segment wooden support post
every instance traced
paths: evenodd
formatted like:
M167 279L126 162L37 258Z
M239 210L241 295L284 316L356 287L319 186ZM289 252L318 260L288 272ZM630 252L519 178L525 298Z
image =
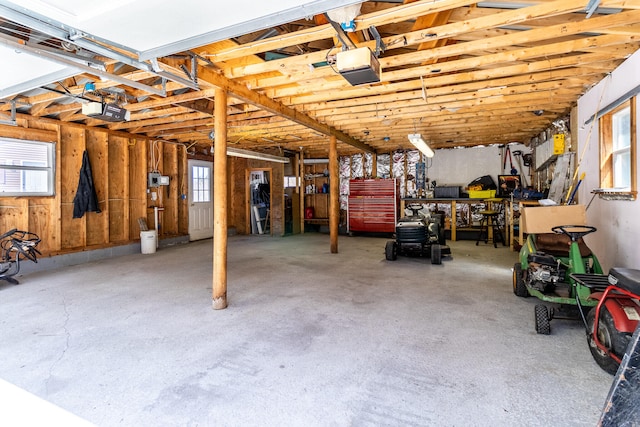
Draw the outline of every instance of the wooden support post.
M304 235L305 225L305 195L306 189L304 177L304 154L301 148L299 156L299 174L300 190L299 194L300 198L299 200L300 206L300 233Z
M377 153L373 153L372 156L372 167L371 178L377 178Z
M215 89L214 116L215 141L214 152L214 228L213 251L213 290L212 301L213 309L223 309L227 307L227 199L228 190L227 157L227 92L221 89Z
M330 137L329 158L329 179L330 183L329 196L329 220L331 253L338 253L338 237L339 215L339 172L337 150L337 139L334 135Z

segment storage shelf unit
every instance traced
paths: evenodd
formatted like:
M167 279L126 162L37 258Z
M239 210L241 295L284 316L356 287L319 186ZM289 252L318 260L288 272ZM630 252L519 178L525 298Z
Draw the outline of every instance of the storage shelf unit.
M326 164L309 164L304 166L305 175L304 176L304 190L305 224L323 225L329 223L329 194L323 190L328 187L329 178L325 173L327 166ZM307 212L308 207L313 211L313 217L308 217Z
M399 198L399 193L398 182L394 179L358 179L349 181L348 212L348 232L376 232L391 233L395 232L395 227L397 220L397 210Z

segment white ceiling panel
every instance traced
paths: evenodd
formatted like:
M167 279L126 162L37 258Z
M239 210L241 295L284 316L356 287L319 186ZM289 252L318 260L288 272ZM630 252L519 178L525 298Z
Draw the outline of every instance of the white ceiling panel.
M141 59L163 56L209 43L311 16L333 8L361 2L360 0L289 0L267 1L246 0L220 1L186 0L115 0L100 2L81 0L24 0L14 4L16 10L27 9L100 38L129 48L139 53Z
M5 47L0 45L0 76L0 99L4 98L69 77L78 73L78 71L69 67L26 53L21 53L12 48Z

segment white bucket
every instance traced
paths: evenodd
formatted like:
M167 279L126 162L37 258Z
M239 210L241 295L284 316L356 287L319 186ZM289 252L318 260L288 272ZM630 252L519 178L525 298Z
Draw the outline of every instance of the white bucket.
M151 230L147 231L140 231L141 246L141 250L142 254L150 254L156 252L157 240L157 235L156 230Z

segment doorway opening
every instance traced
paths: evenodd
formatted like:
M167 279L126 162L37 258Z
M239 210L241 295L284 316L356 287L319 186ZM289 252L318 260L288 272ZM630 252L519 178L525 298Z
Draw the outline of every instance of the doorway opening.
M250 226L251 234L271 234L271 175L271 169L251 169L247 171L248 179L248 199L249 215L246 216L250 221Z

